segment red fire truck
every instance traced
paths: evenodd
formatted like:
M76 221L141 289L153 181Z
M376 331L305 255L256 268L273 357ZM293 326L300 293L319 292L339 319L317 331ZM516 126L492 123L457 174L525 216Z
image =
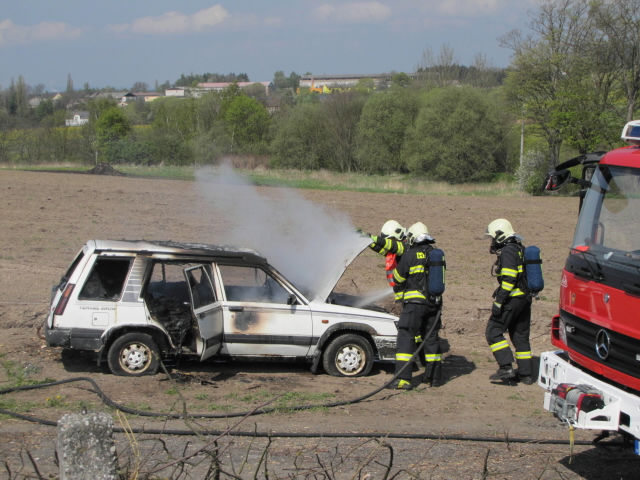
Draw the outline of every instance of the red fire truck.
M571 182L579 185L580 211L574 238L562 273L559 311L551 322L551 342L560 350L541 354L538 384L545 389L544 407L572 427L620 432L627 441L633 441L637 454L640 448L640 120L626 124L621 137L631 145L605 153L601 152L579 156L558 166L547 178L546 189L552 192ZM581 178L573 178L569 169L582 165Z

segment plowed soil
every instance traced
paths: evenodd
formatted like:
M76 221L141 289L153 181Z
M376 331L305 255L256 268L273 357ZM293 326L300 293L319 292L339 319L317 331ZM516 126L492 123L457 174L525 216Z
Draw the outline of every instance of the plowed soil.
M542 408L543 390L535 384L491 383L487 377L497 368L483 336L495 281L489 274L494 257L483 234L488 221L502 217L509 218L528 244L537 244L543 252L546 289L533 305L532 348L536 361L540 352L553 349L549 341L550 318L557 310L560 277L577 218L577 198L557 197L426 196L305 190L298 192L312 203L346 214L354 225L374 233L391 217L406 225L422 220L447 254L447 288L444 298L442 338L445 384L438 388L419 387L410 392L383 391L365 401L336 408L319 408L295 412L286 410L245 419L235 430L282 433L333 434L425 434L493 438L497 443L485 442L387 439L388 448L359 438L274 438L269 448L269 478L383 478L390 449L395 453L391 474L407 468L395 478L588 478L637 478L637 459L608 449L577 445L571 462L569 445L514 444L508 439L569 440L569 430ZM216 413L248 411L282 394L272 405L317 404L357 398L385 383L392 375L392 365L376 365L369 377L349 379L310 373L308 365L287 363L187 362L171 368L171 381L164 373L142 378L115 377L88 354L75 354L48 347L36 332L48 313L51 290L87 239L145 239L216 243L217 215L207 207L193 182L111 176L1 170L0 183L0 389L33 381L91 377L112 400L138 410L163 412L187 410ZM0 478L37 478L34 462L43 478L58 473L54 460L56 428L0 416ZM88 383L77 382L44 389L13 393L0 397L0 407L55 421L64 414L89 409L117 413L103 405ZM383 258L367 250L349 267L339 286L344 293L368 292L385 286ZM236 439L221 460L231 472L230 462L242 463L244 452L250 452L242 478L252 478L267 440ZM127 416L130 427L188 429L184 421ZM204 439L164 436L167 448L176 457L183 455L187 442L198 446ZM209 419L190 426L217 431L234 424L238 419ZM576 431L577 441L592 440L597 432ZM125 458L129 442L118 434L118 448ZM276 188L257 187L258 195L275 195ZM149 445L154 436L139 435L140 445ZM141 471L149 470L149 460L143 454ZM391 300L384 306L399 312ZM166 469L158 478L170 477ZM422 372L413 373L417 383ZM190 478L205 478L194 472ZM2 470L2 460L10 467Z

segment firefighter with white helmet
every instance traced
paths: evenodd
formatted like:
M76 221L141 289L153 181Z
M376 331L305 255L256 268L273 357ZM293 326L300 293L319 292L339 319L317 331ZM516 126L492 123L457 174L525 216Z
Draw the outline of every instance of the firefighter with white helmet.
M387 280L389 284L394 290L395 300L399 301L398 293L395 282L393 278L393 272L400 258L405 251L405 243L406 229L398 222L394 220L388 220L382 227L380 236L371 236L372 242L369 247L374 251L385 257L385 267Z
M496 219L488 225L485 235L491 237L490 253L496 254L497 258L492 270L492 275L497 277L499 285L493 294L494 300L485 333L487 341L499 366L498 370L490 376L490 380L514 380L518 377L521 383L533 384L532 369L532 357L529 337L531 320L531 298L528 294L524 270L524 247L521 242L522 238L516 234L510 222L505 219ZM518 376L512 367L514 357L511 348L504 336L507 331L515 349L515 359L518 365Z
M387 388L409 390L413 388L411 382L412 372L410 367L403 368L412 357L416 346L415 338L431 331L425 342L424 350L426 366L423 382L435 387L440 385L442 358L439 338L440 318L438 314L442 306L441 292L434 296L430 291L428 278L429 274L430 253L436 250L435 239L429 235L427 227L422 222L418 222L407 229L407 238L410 246L401 258L394 272L395 283L402 288L401 295L403 309L398 322L396 361L396 374L402 370L398 378ZM440 267L444 273L444 256L443 252Z

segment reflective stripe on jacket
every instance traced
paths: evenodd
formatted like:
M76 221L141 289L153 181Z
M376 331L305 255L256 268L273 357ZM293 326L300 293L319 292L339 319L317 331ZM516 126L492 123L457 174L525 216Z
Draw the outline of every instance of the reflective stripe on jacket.
M497 259L496 266L496 273L499 286L495 293L495 299L496 303L502 304L511 297L522 296L526 294L520 287L520 282L523 278L524 266L523 247L518 243L509 243L503 247Z
M432 245L414 245L403 255L394 271L394 279L398 287L402 287L401 298L404 302L419 303L429 304L427 289L427 276L428 272L426 267L429 254L434 248ZM396 292L396 299L398 299L398 292Z

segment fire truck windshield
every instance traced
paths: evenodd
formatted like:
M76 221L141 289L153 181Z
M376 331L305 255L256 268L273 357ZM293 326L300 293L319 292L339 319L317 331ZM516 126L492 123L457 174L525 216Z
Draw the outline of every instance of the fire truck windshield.
M588 250L603 260L623 261L633 263L640 263L640 169L600 165L591 179L592 185L585 198L580 214L573 243L573 248L580 251Z

